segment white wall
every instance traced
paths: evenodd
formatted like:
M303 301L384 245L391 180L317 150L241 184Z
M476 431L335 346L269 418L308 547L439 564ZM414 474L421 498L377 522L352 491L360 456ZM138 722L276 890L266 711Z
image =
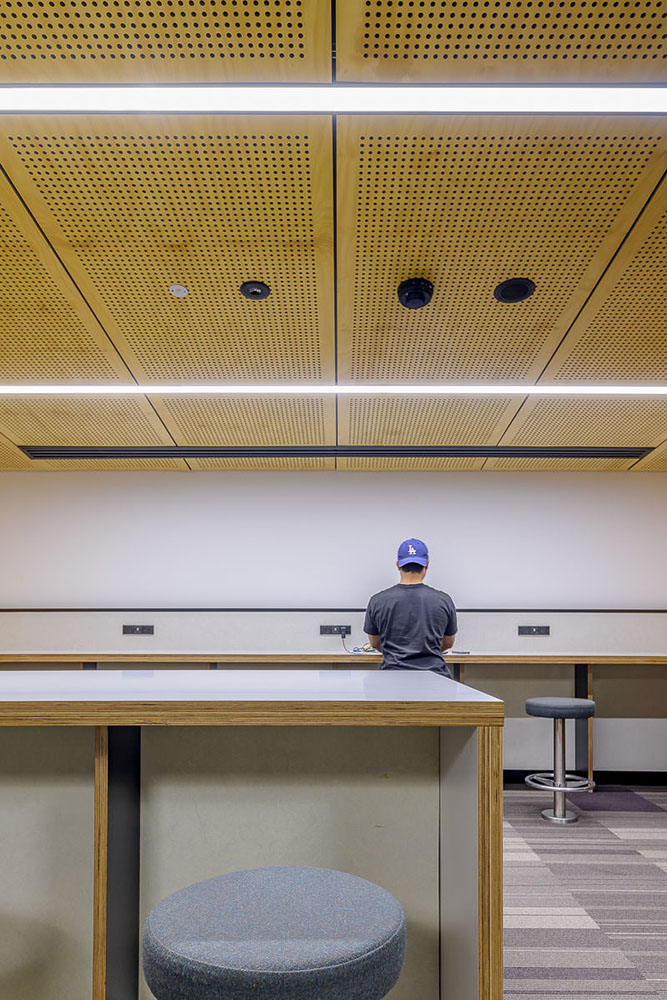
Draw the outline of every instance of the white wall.
M414 535L430 544L433 563L428 582L449 591L461 607L667 608L667 473L226 473L0 472L0 607L363 607L369 593L395 582L395 547L403 538Z

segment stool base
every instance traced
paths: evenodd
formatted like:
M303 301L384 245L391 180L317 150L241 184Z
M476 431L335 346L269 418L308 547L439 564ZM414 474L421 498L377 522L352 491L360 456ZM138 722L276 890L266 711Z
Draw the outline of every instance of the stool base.
M566 809L565 816L557 816L552 808L540 811L543 819L549 822L560 824L568 824L576 822L579 818L578 814Z

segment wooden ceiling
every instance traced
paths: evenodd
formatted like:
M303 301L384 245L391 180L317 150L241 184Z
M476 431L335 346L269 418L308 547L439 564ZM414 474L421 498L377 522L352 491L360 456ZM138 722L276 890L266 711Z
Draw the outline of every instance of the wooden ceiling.
M667 378L667 127L654 117L200 116L182 115L0 116L0 382L368 382L664 382ZM0 5L0 83L394 82L667 82L667 5L661 2L498 0L338 0L334 13L328 0L151 0L13 0ZM0 398L0 469L89 468L238 469L667 469L667 399L348 397L155 397ZM18 445L338 445L510 445L651 447L645 459L414 458L29 460ZM430 279L434 300L421 311L399 305L397 285L410 276ZM527 301L508 306L492 294L501 279L530 276L537 289ZM272 291L266 300L248 301L238 289L245 280L264 280ZM185 299L168 294L174 283L189 289Z

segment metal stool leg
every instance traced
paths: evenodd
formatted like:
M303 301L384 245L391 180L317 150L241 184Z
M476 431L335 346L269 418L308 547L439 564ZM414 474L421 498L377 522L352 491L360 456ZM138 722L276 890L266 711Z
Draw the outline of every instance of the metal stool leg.
M549 821L563 824L577 821L578 816L575 812L566 810L566 789L567 791L565 740L565 719L555 718L554 723L554 790L553 809L543 810L541 814L543 818Z

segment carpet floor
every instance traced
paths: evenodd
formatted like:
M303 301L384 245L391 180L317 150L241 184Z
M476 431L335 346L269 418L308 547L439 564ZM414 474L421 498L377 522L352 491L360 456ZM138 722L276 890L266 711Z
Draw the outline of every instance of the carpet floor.
M549 1000L556 997L571 1000L667 1000L667 788L635 788L608 793L603 808L579 808L580 820L574 825L558 827L541 820L540 810L551 805L551 795L537 791L511 789L505 793L505 1000Z

